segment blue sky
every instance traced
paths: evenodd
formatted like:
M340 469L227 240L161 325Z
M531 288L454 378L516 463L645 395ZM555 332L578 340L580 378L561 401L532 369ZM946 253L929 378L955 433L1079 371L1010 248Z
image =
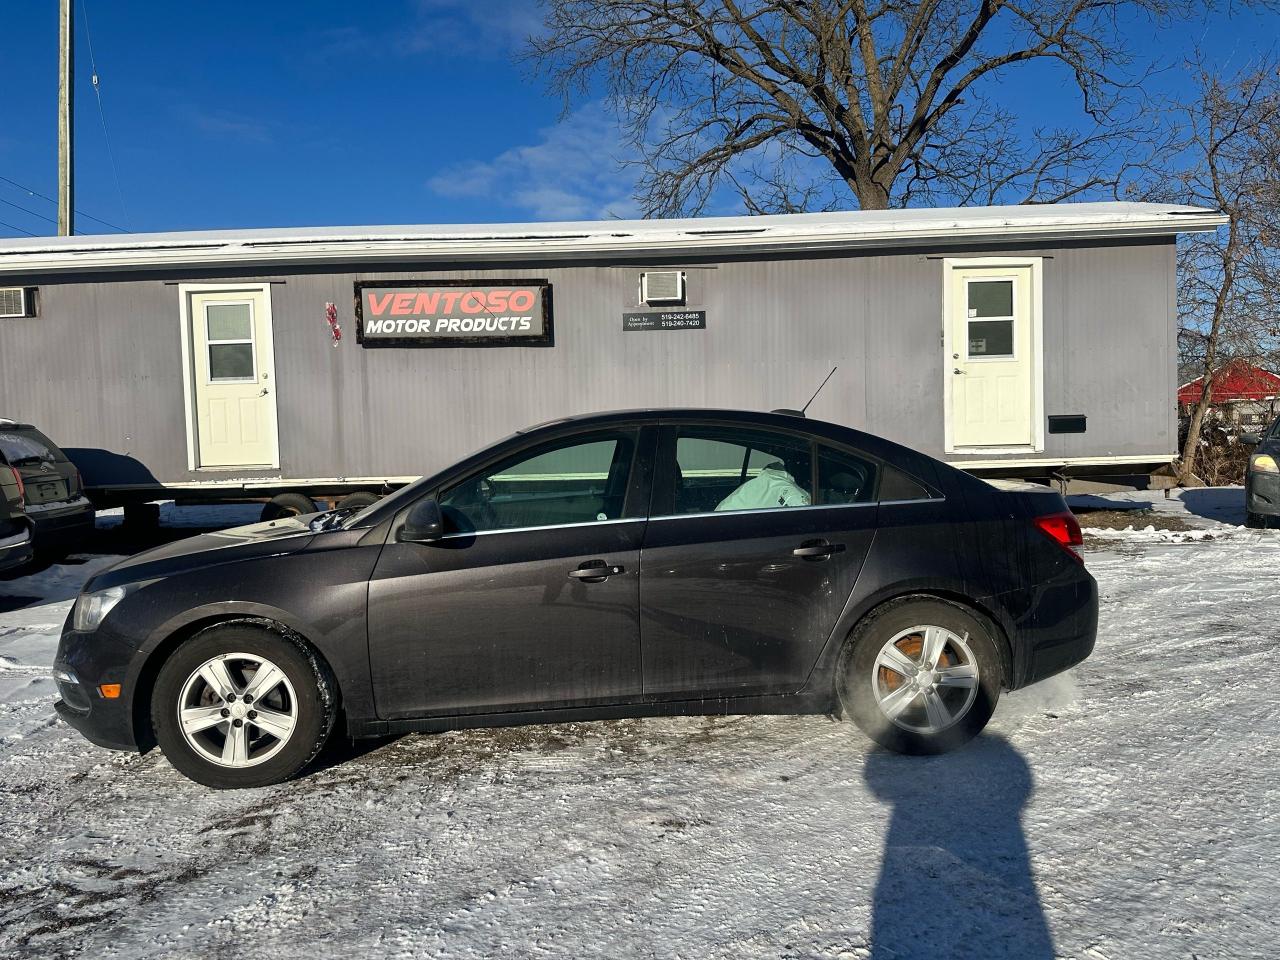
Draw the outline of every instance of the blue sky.
M632 173L618 162L629 154L605 105L588 94L564 117L559 103L514 55L538 21L534 0L381 0L356 4L329 0L161 3L157 0L84 0L120 182L117 192L93 95L84 11L77 0L77 209L134 231L313 224L430 223L601 218L633 215ZM0 177L55 196L56 0L25 0L5 7L6 55L0 59ZM1278 43L1280 17L1245 12L1232 19L1215 17L1160 34L1135 32L1133 54L1174 63L1197 42L1216 60L1241 63ZM1073 123L1076 109L1057 70L1041 67L1027 69L1004 97L1014 109L1032 108L1038 117ZM54 205L0 180L0 221L32 233L52 233ZM1175 68L1154 81L1167 88L1181 83ZM78 232L108 232L101 225L81 217ZM20 234L0 225L0 237Z

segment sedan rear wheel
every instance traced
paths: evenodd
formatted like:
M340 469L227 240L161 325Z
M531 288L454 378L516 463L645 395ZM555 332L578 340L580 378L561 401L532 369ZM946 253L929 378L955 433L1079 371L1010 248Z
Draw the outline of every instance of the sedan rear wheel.
M174 767L193 780L217 788L260 786L292 778L315 758L333 726L336 703L336 685L327 667L303 641L251 621L238 621L209 627L182 645L161 668L152 698L152 719L158 743Z
M846 645L839 664L838 691L845 710L872 739L893 750L908 753L935 753L947 751L971 739L986 726L998 700L1002 681L992 628L981 618L965 608L942 600L921 599L895 602L875 612L855 630Z

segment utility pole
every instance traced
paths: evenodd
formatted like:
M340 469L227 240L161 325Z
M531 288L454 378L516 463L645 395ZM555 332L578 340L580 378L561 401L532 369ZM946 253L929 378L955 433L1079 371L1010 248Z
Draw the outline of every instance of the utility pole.
M74 234L73 165L73 93L74 71L74 25L72 0L60 0L59 25L58 151L58 235L69 236Z

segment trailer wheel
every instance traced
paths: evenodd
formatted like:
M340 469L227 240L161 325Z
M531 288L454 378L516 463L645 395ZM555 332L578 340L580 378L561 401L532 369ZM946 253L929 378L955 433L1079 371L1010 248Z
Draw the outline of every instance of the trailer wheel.
M378 501L379 497L371 493L365 492L355 492L338 501L336 506L338 510L351 509L356 510L365 508Z
M261 517L263 522L318 512L314 502L308 497L302 494L294 492L288 492L277 495L264 505Z

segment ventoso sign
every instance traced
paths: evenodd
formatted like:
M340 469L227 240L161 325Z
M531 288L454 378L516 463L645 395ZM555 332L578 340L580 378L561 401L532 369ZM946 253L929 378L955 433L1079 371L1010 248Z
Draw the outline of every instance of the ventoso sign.
M551 286L546 280L478 281L436 281L420 283L357 283L354 290L358 341L364 346L512 346L551 345L552 337Z

